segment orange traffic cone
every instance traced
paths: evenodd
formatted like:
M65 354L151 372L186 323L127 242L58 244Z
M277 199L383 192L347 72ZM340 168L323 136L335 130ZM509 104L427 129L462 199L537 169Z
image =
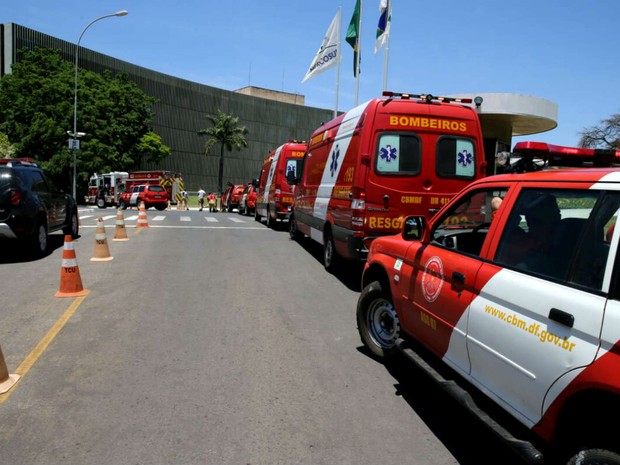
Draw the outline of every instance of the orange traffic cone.
M20 375L16 374L9 374L2 352L0 347L0 394L4 394L13 387L20 377Z
M123 214L120 208L117 211L117 216L115 228L115 232L113 240L116 241L128 241L129 239L126 231Z
M94 254L90 261L108 261L114 259L110 254L109 247L107 241L105 232L105 228L102 216L97 219L96 237L95 235L96 240L95 243Z
M137 222L136 227L140 228L141 227L149 227L144 202L141 202L140 205L139 209L139 213Z
M54 295L57 297L75 297L87 295L89 291L83 289L79 269L76 258L74 247L72 240L71 235L65 235L64 247L63 251L61 272L60 275L60 290Z

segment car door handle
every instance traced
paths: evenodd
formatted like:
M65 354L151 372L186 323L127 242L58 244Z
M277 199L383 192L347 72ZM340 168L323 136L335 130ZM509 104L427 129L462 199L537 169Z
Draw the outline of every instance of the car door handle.
M454 272L452 275L452 282L451 286L452 290L453 290L459 293L459 297L465 286L465 280L466 278L464 274L459 272Z
M549 313L549 319L555 321L568 327L572 328L574 324L574 316L567 312L560 310L556 308L552 308Z

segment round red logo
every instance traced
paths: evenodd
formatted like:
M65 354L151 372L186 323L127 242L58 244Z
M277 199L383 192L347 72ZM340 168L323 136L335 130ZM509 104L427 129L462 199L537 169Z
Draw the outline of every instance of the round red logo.
M444 282L443 277L443 265L441 260L438 256L434 256L429 258L424 267L424 272L422 278L422 291L425 298L428 302L432 302L436 300L439 295Z

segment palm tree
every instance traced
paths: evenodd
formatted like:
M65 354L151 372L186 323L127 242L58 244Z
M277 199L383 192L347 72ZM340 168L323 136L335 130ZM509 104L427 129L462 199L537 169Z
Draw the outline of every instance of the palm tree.
M220 192L223 192L223 175L224 149L230 152L235 148L239 151L248 145L247 141L245 137L248 133L248 129L244 126L239 126L239 118L230 114L226 114L219 109L216 115L207 115L207 119L211 122L212 127L197 131L199 135L206 135L210 137L205 146L205 155L208 156L210 151L215 145L220 144L220 151L218 181Z

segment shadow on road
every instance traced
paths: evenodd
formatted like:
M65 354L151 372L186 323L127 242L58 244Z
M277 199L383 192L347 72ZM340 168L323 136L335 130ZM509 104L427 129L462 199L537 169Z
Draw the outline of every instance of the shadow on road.
M394 379L394 395L402 397L418 416L451 453L460 465L500 464L505 465L526 465L524 461L476 418L468 412L451 396L441 388L423 371L410 362L403 355L399 354L383 365ZM499 423L506 427L505 420L514 426L517 422L500 412L501 419ZM450 376L450 371L435 361L433 368L444 371L443 376ZM368 357L374 359L373 355L363 346L356 349ZM489 403L476 397L476 403L486 409ZM401 425L404 429L408 425Z
M48 235L48 246L46 254L42 256L38 256L32 252L30 244L24 241L18 240L4 240L0 241L0 264L17 263L23 263L35 261L48 256L52 254L54 250L64 247L64 235L54 234Z

